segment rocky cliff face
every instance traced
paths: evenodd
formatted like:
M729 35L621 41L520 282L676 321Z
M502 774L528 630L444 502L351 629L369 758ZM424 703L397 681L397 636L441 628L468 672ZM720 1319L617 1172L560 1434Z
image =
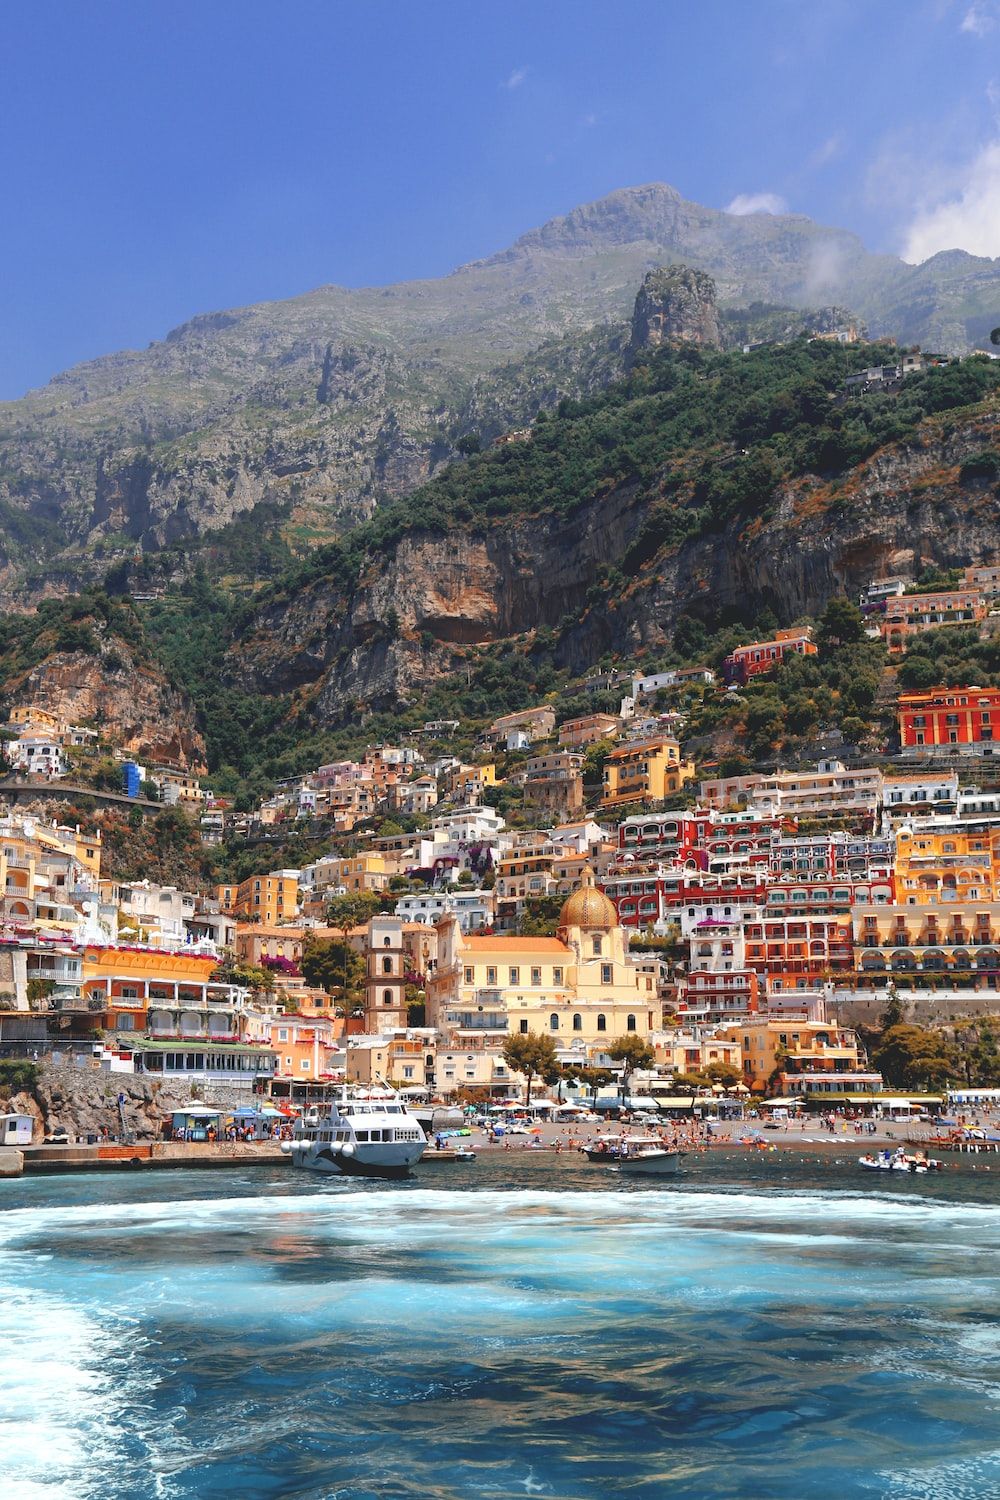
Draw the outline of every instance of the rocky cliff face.
M760 302L809 308L835 300L858 311L875 333L957 350L988 336L1000 297L1000 263L954 253L915 267L867 252L855 236L794 215L731 215L690 202L664 184L619 191L532 231L499 255L463 267L441 280L353 290L328 285L294 299L197 317L143 351L129 351L77 366L26 398L0 408L0 584L16 603L99 576L115 546L152 550L214 532L262 503L281 508L287 537L298 547L338 533L420 482L455 454L456 439L474 430L490 438L566 394L586 393L606 370L587 337L627 318L639 283L651 264L686 263L714 278L723 308ZM697 336L713 342L710 320Z
M654 349L666 344L692 344L699 347L717 349L722 345L720 332L715 284L711 277L690 267L674 265L655 269L647 273L636 299L627 356L630 362L641 349Z
M853 595L878 574L996 559L1000 495L992 482L961 483L960 466L972 454L1000 446L1000 413L994 409L957 423L934 419L924 423L914 440L884 448L839 485L808 477L779 487L766 519L733 522L716 532L661 551L633 572L617 595L595 603L591 591L599 568L620 564L648 516L649 496L632 486L619 487L568 517L511 517L442 534L409 532L383 557L373 559L349 594L320 579L289 602L269 604L231 654L230 672L242 686L270 693L297 691L324 722L334 723L362 705L385 707L415 699L423 688L460 667L467 646L490 643L543 628L560 631L558 651L561 664L582 671L608 650L624 654L670 642L678 617L686 612L712 620L729 608L749 616L770 607L783 623L820 611L833 593Z
M184 696L169 684L163 674L139 660L126 642L116 635L102 640L100 652L53 652L30 670L6 684L4 691L8 707L34 705L57 715L66 722L95 727L112 743L141 759L204 770L205 743L195 724L194 709Z

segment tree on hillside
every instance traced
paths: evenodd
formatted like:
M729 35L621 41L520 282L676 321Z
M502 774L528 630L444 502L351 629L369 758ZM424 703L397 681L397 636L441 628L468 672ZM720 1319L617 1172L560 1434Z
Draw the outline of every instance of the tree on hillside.
M992 1022L989 1018L985 1018L967 1028L956 1031L956 1039L967 1084L982 1087L995 1087L1000 1085L1000 1052Z
M607 1054L612 1060L622 1063L620 1093L623 1100L628 1094L628 1081L632 1073L638 1069L649 1069L655 1064L655 1052L644 1039L634 1033L629 1033L612 1041L607 1048Z
M905 1022L905 1008L898 992L894 985L890 984L887 993L887 1000L886 1005L879 1018L879 1028L883 1033Z
M1000 345L1000 327L992 329L990 336L991 343L995 345Z
M892 1087L938 1089L962 1074L955 1050L938 1031L907 1024L898 1024L885 1031L873 1051L873 1062Z
M565 898L561 895L551 895L535 898L528 898L523 902L522 909L517 920L517 931L519 936L554 936Z
M526 1103L530 1104L533 1078L538 1075L547 1083L555 1082L559 1075L559 1067L556 1057L555 1043L549 1035L530 1032L516 1033L507 1037L502 1048L504 1058L511 1070L523 1074L527 1081Z
M342 970L341 974L342 992L346 1003L349 983L350 961L347 955L350 951L349 934L353 928L364 924L383 909L382 900L372 892L356 892L333 898L328 904L326 914L327 923L341 933L342 945Z
M842 597L835 597L830 599L818 623L816 641L821 651L825 653L842 646L855 644L864 639L864 618L859 608L849 599Z
M357 892L335 897L327 904L326 915L327 923L341 932L345 932L368 921L371 917L383 910L383 903L379 896L371 892Z
M213 980L232 984L257 992L272 992L275 987L275 977L270 971L260 966L241 964L234 961L221 963L211 976Z
M321 988L331 995L340 993L345 1016L350 1013L357 1001L365 970L364 958L343 939L327 939L310 936L304 945L301 961L302 972L310 986Z

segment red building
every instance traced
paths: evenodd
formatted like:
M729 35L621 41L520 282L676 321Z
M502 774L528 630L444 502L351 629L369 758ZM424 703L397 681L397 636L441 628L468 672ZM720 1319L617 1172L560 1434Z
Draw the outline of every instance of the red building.
M811 630L807 628L791 628L778 631L771 640L754 642L738 647L723 662L723 673L726 683L731 685L744 683L756 676L768 673L776 669L788 654L817 655L818 648L811 639Z
M815 915L805 912L779 915L768 907L762 920L748 922L745 927L746 965L767 979L773 990L818 989L826 979L853 970L853 932L849 911L839 915Z
M939 687L928 691L900 695L897 706L901 750L928 751L941 750L945 753L960 753L963 746L968 754L982 746L981 753L991 753L991 745L1000 743L1000 689Z
M670 868L636 869L621 868L611 871L600 881L601 889L615 904L621 927L645 930L666 919L678 919L685 906L697 907L717 903L722 907L760 906L766 889L764 872L747 870L717 876L675 866Z
M728 861L767 865L772 842L781 833L795 832L795 821L778 816L751 812L721 812L713 810L696 810L685 814L671 813L636 815L626 818L619 824L618 837L619 849L638 858L656 859L704 870Z

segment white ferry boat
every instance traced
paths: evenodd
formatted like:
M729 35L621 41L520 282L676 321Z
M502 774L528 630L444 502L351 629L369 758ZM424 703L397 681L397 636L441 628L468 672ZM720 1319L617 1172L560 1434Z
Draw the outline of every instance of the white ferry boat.
M323 1173L390 1178L405 1177L423 1154L428 1142L420 1123L395 1093L365 1092L345 1089L339 1101L312 1106L296 1123L291 1141L282 1144L294 1166Z

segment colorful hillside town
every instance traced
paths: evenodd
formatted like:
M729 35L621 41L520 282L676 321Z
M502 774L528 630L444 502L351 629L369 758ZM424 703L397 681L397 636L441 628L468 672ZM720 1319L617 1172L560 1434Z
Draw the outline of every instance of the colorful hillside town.
M445 718L275 783L251 806L215 791L204 766L141 761L132 746L107 745L99 726L68 724L46 708L25 703L9 712L0 816L0 1055L67 1058L98 1071L146 1076L217 1096L308 1103L347 1083L388 1083L418 1099L450 1105L520 1099L529 1082L511 1061L511 1037L548 1037L568 1095L616 1100L626 1073L642 1095L722 1094L736 1102L782 1099L804 1108L876 1111L888 1095L862 1037L893 999L927 1021L1000 1009L1000 777L989 776L1000 735L1000 687L898 682L886 712L896 727L874 754L846 747L801 764L722 764L689 729L698 705L732 702L754 682L821 651L808 625L729 649L720 667L608 668L580 684L602 706L561 715L556 697L472 725ZM895 652L908 633L985 621L1000 588L1000 569L969 569L960 584L936 592L893 577L873 581L860 600L859 628ZM171 811L221 877L175 883L121 867L121 816L134 831ZM88 821L61 821L54 797L90 789ZM622 1058L632 1038L642 1059L637 1072ZM105 781L86 780L97 756Z

